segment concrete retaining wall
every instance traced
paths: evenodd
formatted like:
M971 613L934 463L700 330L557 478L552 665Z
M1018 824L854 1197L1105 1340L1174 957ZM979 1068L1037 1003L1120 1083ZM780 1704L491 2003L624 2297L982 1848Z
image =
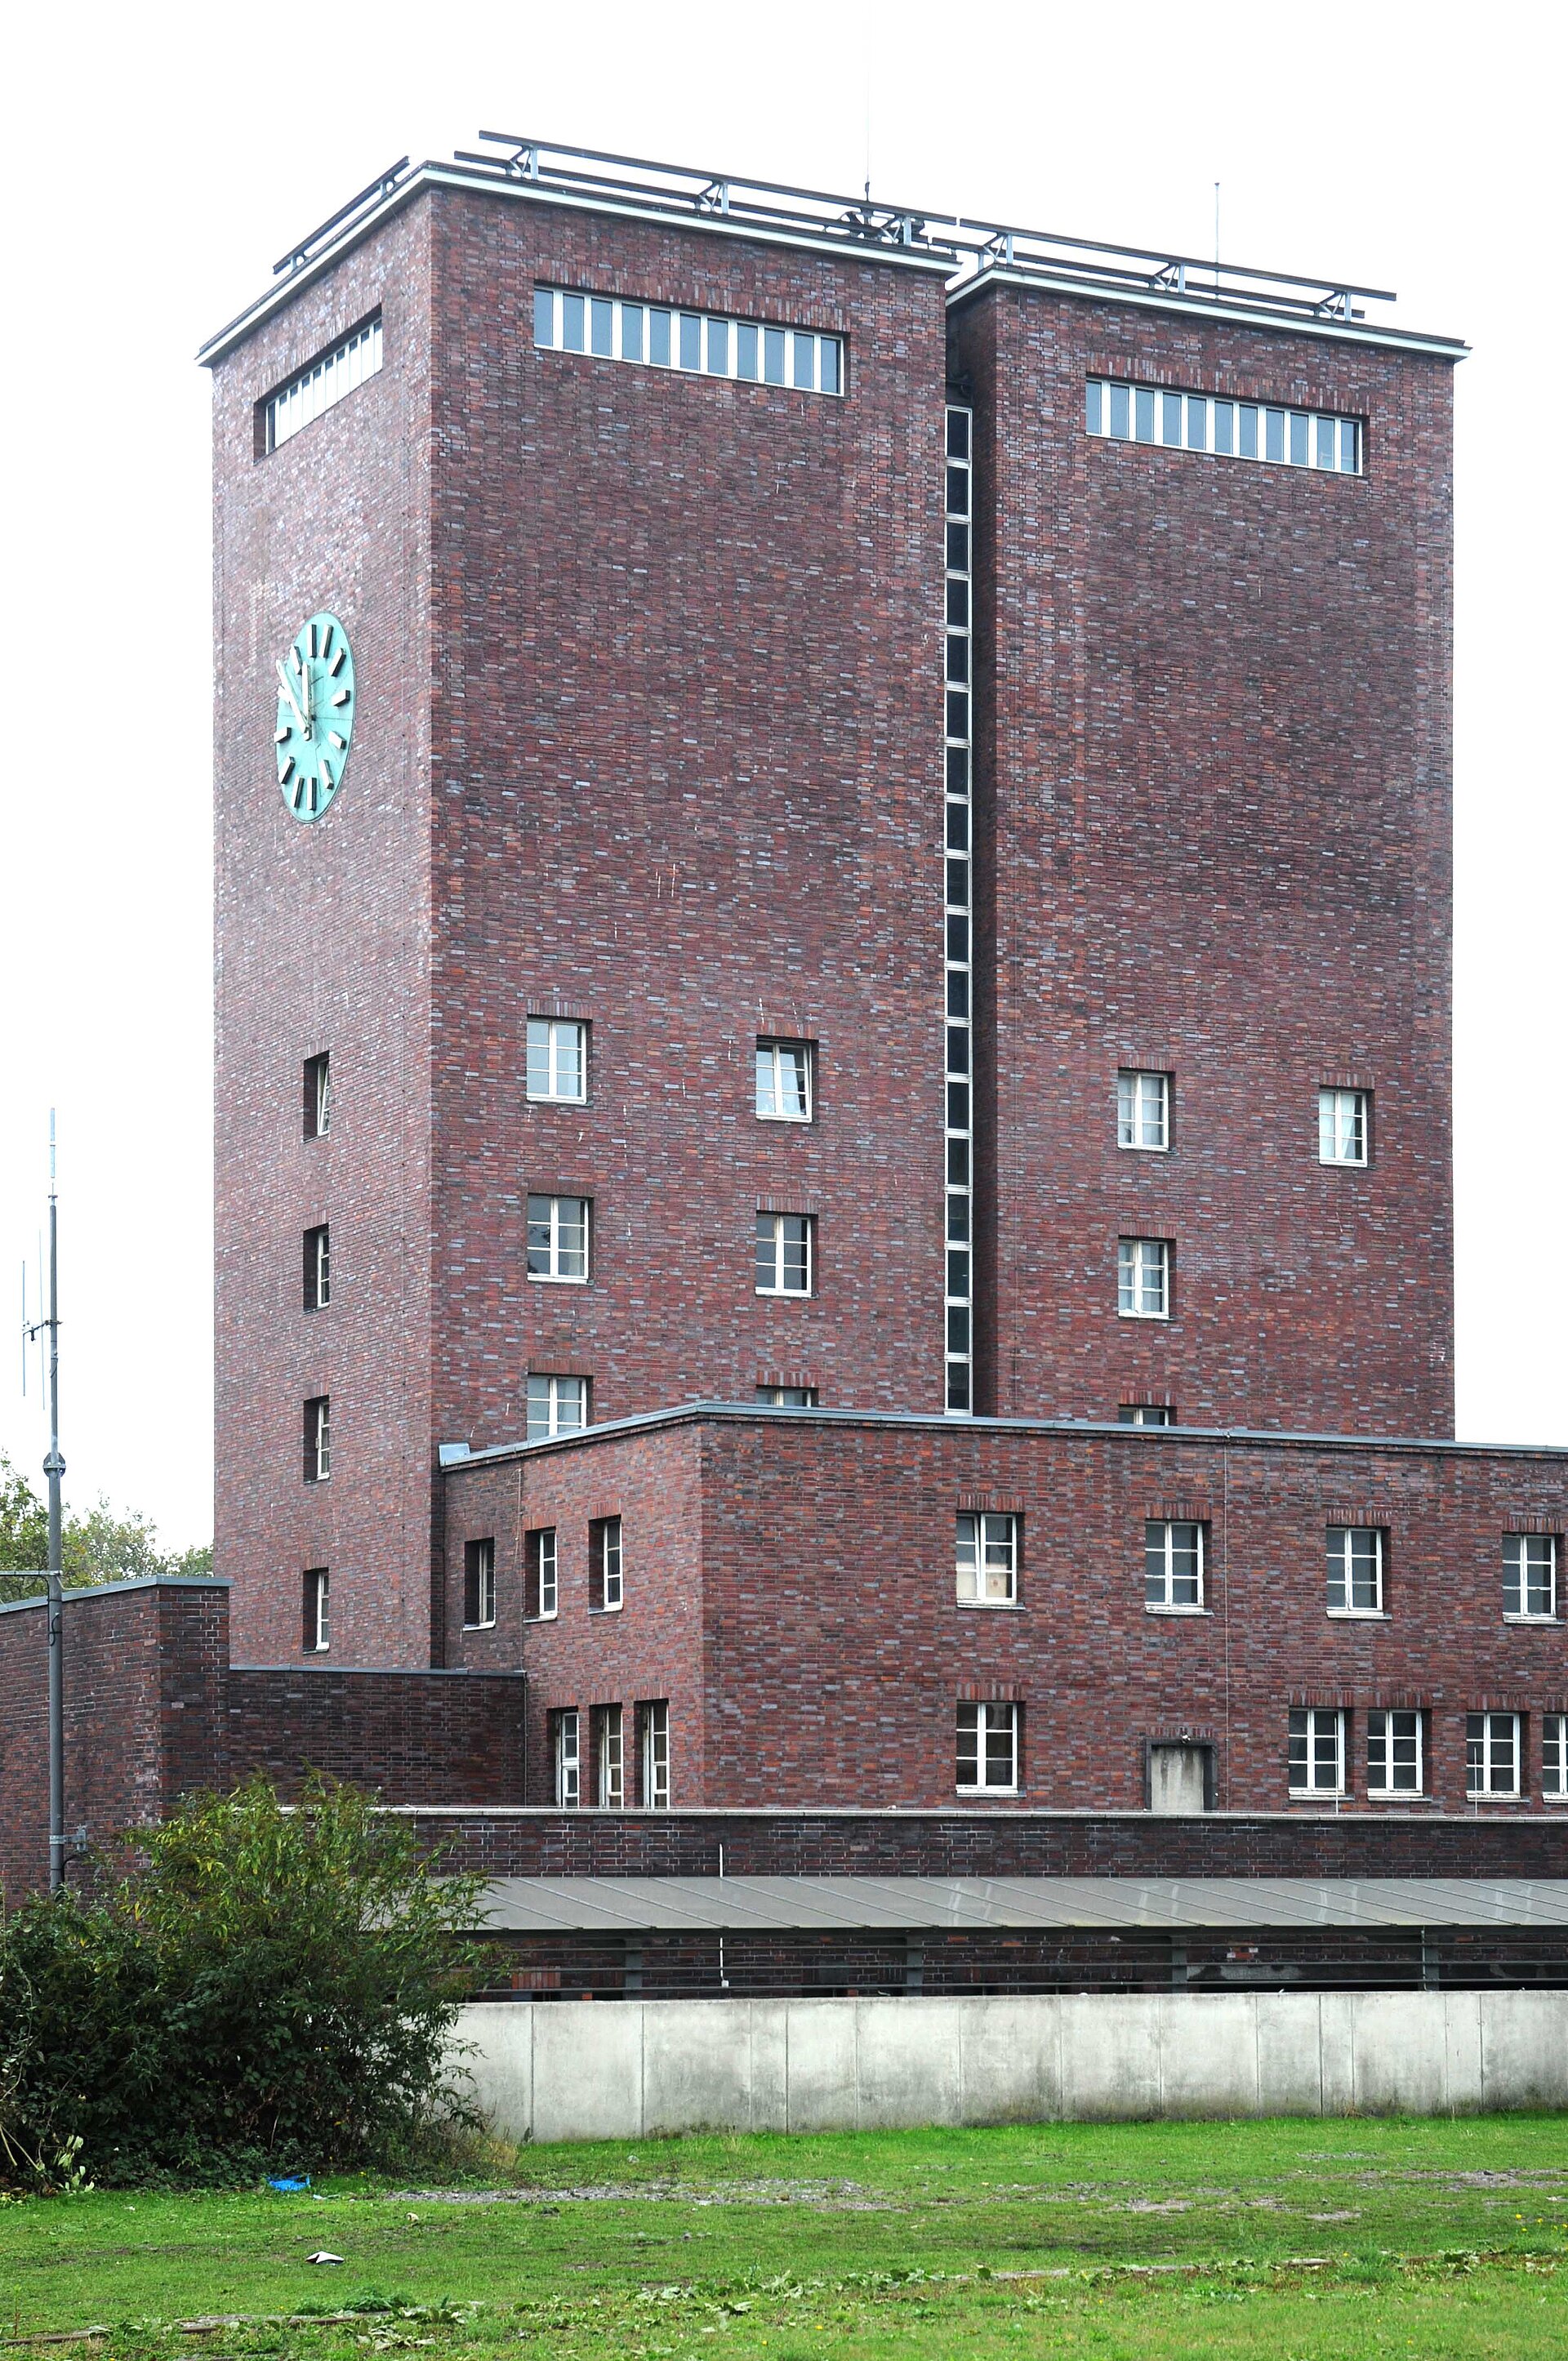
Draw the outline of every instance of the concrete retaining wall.
M476 2094L502 2135L544 2141L649 2136L708 2128L806 2132L1050 2120L1568 2109L1568 1992L990 1998L472 2004L459 2027Z

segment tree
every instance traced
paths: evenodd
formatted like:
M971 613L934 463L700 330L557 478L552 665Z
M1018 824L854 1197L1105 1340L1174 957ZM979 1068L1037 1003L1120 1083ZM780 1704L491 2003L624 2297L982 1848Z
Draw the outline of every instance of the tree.
M199 1575L212 1572L211 1544L175 1553L161 1550L153 1523L137 1512L116 1513L103 1496L84 1515L68 1511L62 1521L62 1578L69 1587L80 1587L142 1575ZM47 1562L48 1521L46 1507L23 1475L0 1453L0 1598L12 1598L38 1595L43 1586L37 1580L16 1580L16 1576L36 1575Z

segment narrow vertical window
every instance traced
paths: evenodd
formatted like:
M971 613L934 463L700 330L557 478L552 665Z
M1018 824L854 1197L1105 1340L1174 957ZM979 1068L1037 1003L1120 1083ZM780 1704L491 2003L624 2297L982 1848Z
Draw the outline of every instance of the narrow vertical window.
M1555 1536L1511 1533L1504 1536L1504 1613L1512 1620L1555 1620L1557 1610L1556 1594L1557 1544Z
M619 1515L593 1521L589 1529L592 1583L591 1605L595 1612L617 1612L623 1605L622 1521Z
M1332 1526L1327 1528L1328 1610L1331 1614L1350 1615L1359 1614L1380 1615L1383 1611L1384 1536L1381 1530Z
M957 1726L957 1787L959 1793L1016 1793L1019 1785L1019 1707L1008 1702L959 1703Z
M497 1621L496 1601L495 1543L493 1537L467 1541L465 1549L465 1602L464 1618L466 1629L492 1629Z
M671 1789L671 1757L668 1700L658 1699L643 1702L638 1708L641 1719L641 1800L644 1808L658 1810L670 1809Z
M524 1544L524 1617L529 1620L548 1620L556 1616L558 1610L557 1538L555 1527L533 1529L526 1533Z
M599 1809L620 1810L624 1802L623 1766L623 1708L617 1703L593 1708L595 1771L595 1800Z
M303 1307L306 1312L314 1312L326 1307L331 1299L330 1225L323 1224L306 1230L303 1235Z
M554 1718L554 1800L558 1808L576 1808L581 1802L579 1739L581 1719L576 1708L558 1711Z
M1568 1799L1568 1713L1552 1713L1542 1716L1542 1795L1547 1798Z
M325 1653L330 1646L329 1569L323 1567L308 1569L303 1575L303 1649L306 1653Z
M331 1397L322 1396L305 1400L303 1411L304 1480L310 1484L326 1482L331 1476Z
M328 1137L331 1122L331 1094L330 1053L323 1051L305 1060L303 1070L304 1096L303 1114L303 1137L308 1140Z
M1288 1728L1288 1784L1292 1795L1341 1794L1344 1789L1345 1740L1345 1714L1340 1709L1306 1708L1290 1710Z
M945 655L946 704L944 859L946 1230L944 1404L949 1415L971 1415L974 1403L973 1156L974 1152L972 704L973 651L971 538L974 501L972 412L956 404L947 410L945 455L946 618Z

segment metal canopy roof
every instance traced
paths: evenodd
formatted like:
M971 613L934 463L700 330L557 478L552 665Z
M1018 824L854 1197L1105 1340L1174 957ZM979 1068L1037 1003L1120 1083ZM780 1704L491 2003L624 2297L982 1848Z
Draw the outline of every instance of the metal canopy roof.
M979 1931L996 1928L1169 1931L1203 1928L1354 1928L1363 1930L1448 1927L1568 1927L1568 1878L1548 1881L1029 1878L703 1877L514 1877L496 1879L487 1887L486 1931L574 1934Z

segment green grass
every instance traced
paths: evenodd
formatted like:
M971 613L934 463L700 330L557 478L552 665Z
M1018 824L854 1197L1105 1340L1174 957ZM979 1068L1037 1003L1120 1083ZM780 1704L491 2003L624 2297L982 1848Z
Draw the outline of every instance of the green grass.
M1514 2118L1043 2126L849 2137L720 2137L495 2151L478 2177L417 2198L369 2180L329 2182L323 2197L104 2192L0 2207L0 2340L108 2323L99 2352L147 2361L348 2361L424 2351L456 2361L611 2355L623 2361L679 2361L712 2351L770 2361L946 2361L970 2355L1093 2356L1103 2361L1175 2361L1189 2355L1357 2361L1363 2356L1568 2356L1568 2119ZM321 2246L345 2257L340 2268L305 2262ZM358 2306L346 2321L296 2315Z

